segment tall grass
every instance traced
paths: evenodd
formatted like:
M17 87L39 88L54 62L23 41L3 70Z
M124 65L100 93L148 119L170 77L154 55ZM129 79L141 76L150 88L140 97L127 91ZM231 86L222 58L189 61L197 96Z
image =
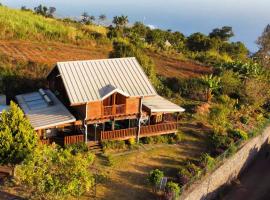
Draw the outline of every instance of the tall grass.
M82 30L73 26L68 25L63 22L59 20L52 19L37 15L30 11L23 11L12 9L2 6L0 6L0 39L19 39L50 40L54 40L64 42L70 42L68 41L74 42L78 41L82 39L91 39L92 36L89 34L87 34Z

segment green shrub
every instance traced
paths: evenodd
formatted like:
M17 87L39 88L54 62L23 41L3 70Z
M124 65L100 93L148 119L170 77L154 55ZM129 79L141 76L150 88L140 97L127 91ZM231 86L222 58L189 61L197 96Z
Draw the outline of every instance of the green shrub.
M212 152L212 154L217 155L224 152L234 141L234 140L226 135L214 134L209 138L209 146Z
M155 136L154 138L155 144L169 143L168 142L168 136L164 135L166 136L161 136L163 135L159 136Z
M67 147L65 148L70 149L73 154L82 153L86 152L88 151L88 147L86 143L82 142L78 143L65 146Z
M134 146L136 143L136 139L134 138L130 138L128 141L128 142L130 146Z
M148 181L152 186L154 191L156 191L157 188L161 182L162 178L164 177L164 173L158 169L155 169L151 171L150 172L147 179Z
M238 149L236 145L234 144L230 145L230 147L228 149L226 157L229 157L233 155L237 152Z
M145 137L140 140L145 144L154 144L154 137Z
M189 161L187 161L185 166L190 173L194 176L199 176L201 173L201 169L193 163Z
M206 153L204 153L201 155L200 162L203 166L204 167L208 170L212 170L214 167L216 163L215 159L208 154Z
M242 124L246 124L247 125L248 124L250 120L249 116L242 116L241 115L240 120Z
M178 143L182 141L182 132L180 131L178 131L176 135L174 137L174 142Z
M185 166L181 166L178 172L179 183L182 185L184 185L188 183L192 177L193 176L192 173L191 173L187 170Z
M229 132L229 136L232 137L237 140L237 139L246 140L248 139L248 133L240 129L236 129L234 130L230 130Z
M109 141L104 141L102 142L102 146L104 150L110 150L108 149L118 150L125 149L126 147L125 141L113 141L107 140Z
M108 166L112 167L113 166L117 163L116 162L113 156L112 155L108 155L107 158L108 162Z
M174 200L178 199L178 198L180 195L181 190L179 185L178 184L171 181L167 183L165 190L166 199L170 200Z

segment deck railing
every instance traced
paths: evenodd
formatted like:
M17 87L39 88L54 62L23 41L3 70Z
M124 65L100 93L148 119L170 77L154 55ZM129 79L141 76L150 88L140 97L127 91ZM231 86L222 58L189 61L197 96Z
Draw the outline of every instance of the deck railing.
M171 122L167 123L157 124L155 125L141 126L140 136L138 137L145 137L149 136L160 135L164 134L173 133L177 131L177 123L173 122ZM128 129L124 129L112 131L109 131L101 132L101 140L123 140L131 138L135 138L137 136L138 128L130 128Z
M64 136L64 145L68 145L77 143L84 142L84 135L73 135L71 136Z
M126 139L134 137L136 137L137 133L137 128L128 128L130 129L125 129L110 131L101 132L101 140L111 140L122 139Z
M109 116L113 115L113 106L104 106L103 113L104 116Z
M126 105L124 104L120 104L122 105L115 105L115 108L116 114L124 114L126 109Z
M124 104L120 104L120 105L104 106L103 109L103 115L106 116L110 116L115 115L124 114L126 110L126 105Z
M171 123L163 123L154 125L142 126L141 128L140 135L141 137L144 136L160 134L164 134L172 132L177 131L177 123L173 122L169 122Z

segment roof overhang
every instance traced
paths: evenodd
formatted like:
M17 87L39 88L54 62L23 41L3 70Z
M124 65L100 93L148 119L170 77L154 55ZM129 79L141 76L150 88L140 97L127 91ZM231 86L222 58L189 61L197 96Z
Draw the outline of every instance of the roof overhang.
M167 113L174 113L178 112L180 113L185 111L185 109L171 102L160 96L156 95L157 96L143 98L142 102L143 106L144 106L152 113L156 113L160 112Z

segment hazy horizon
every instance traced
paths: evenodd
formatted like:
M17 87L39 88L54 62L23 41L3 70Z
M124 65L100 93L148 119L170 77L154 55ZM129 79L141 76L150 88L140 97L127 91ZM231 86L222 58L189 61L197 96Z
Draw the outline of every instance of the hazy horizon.
M253 52L257 49L255 42L258 37L261 33L266 25L270 22L270 16L269 11L270 1L264 0L255 1L253 0L239 0L236 2L232 0L203 0L170 0L166 1L156 0L143 0L130 1L118 0L101 0L97 1L81 0L74 1L54 0L0 0L2 4L15 8L19 8L23 5L32 8L40 4L48 6L54 6L57 10L56 14L60 17L66 16L71 17L80 16L81 13L85 11L92 15L97 16L104 13L108 18L112 18L113 16L123 14L129 16L130 22L143 21L145 24L164 29L171 29L174 31L179 31L187 35L196 32L201 32L207 34L213 29L217 27L221 27L225 25L232 26L236 37L231 38L234 41L243 41L249 49Z

